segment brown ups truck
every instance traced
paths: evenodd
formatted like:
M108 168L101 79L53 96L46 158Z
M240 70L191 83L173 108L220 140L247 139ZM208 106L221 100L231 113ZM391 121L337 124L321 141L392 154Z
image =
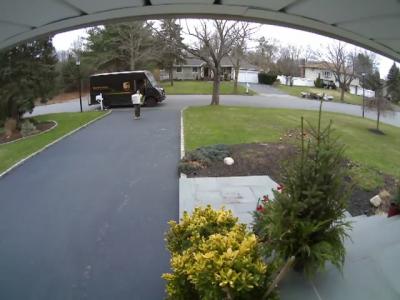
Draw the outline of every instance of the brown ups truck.
M96 74L90 76L90 94L89 105L99 104L95 97L101 95L103 99L103 104L105 107L120 106L128 106L132 105L131 100L131 95L136 93L138 89L143 96L144 94L144 105L149 106L155 106L166 98L164 89L158 84L151 72L147 71L127 71L123 72L119 72Z

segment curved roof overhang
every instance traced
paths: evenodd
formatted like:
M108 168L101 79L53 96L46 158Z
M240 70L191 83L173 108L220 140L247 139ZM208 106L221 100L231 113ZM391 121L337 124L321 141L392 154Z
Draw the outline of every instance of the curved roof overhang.
M113 21L175 17L184 18L193 17L224 18L239 19L267 24L274 24L321 34L326 36L336 38L363 47L400 62L400 0L337 0L333 1L325 0L224 0L115 0L7 0L0 3L0 49L37 37L92 25L101 24Z

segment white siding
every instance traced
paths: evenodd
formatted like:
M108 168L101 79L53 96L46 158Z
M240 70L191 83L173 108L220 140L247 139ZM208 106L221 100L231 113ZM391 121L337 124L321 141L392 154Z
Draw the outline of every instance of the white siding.
M309 68L306 67L305 70L305 78L312 80L316 80L320 74L320 78L324 80L329 80L335 82L335 83L338 87L338 82L337 82L333 73L333 72L321 69ZM360 86L359 80L358 78L354 78L351 83L350 85L353 86Z
M362 87L357 87L357 90L355 86L351 86L350 89L350 93L352 94L356 94L360 96L364 95L363 94L363 90ZM364 94L365 92L365 97L369 98L374 97L375 97L375 92L371 90L365 89Z

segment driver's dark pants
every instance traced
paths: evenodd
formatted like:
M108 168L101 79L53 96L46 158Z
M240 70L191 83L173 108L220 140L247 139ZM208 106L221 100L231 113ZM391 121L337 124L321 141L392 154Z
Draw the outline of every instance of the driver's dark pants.
M134 104L134 115L136 118L140 117L140 104Z

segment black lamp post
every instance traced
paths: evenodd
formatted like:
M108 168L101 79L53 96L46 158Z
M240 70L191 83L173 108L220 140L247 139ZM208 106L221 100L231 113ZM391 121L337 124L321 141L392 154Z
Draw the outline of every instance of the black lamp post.
M76 64L78 72L78 86L79 92L80 108L80 112L82 112L83 111L82 106L82 86L81 82L80 65L80 61L79 56L76 61Z

